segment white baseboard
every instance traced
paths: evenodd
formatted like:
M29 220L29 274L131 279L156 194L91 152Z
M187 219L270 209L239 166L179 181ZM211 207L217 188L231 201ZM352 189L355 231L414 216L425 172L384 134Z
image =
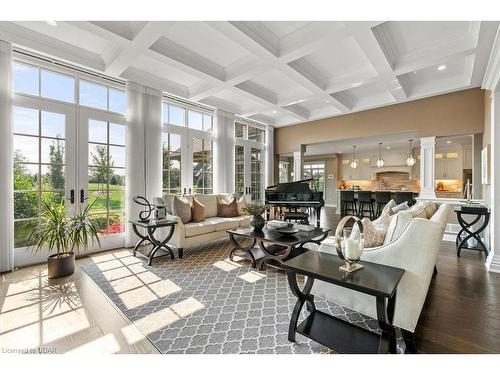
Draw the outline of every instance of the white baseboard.
M489 272L491 272L500 273L500 257L499 255L495 255L494 252L490 252L490 253L486 261L486 267Z
M335 204L325 204L325 208L326 207L336 208L338 206Z

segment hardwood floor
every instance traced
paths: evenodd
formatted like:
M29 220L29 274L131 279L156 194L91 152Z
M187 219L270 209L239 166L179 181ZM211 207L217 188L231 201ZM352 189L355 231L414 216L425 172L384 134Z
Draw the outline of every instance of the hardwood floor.
M463 251L460 258L457 257L454 243L442 241L437 263L438 274L433 278L421 316L415 334L418 352L423 353L500 353L500 274L487 272L484 263L484 255L474 251ZM336 213L334 208L325 207L322 211L321 226L336 228L340 218Z
M0 275L0 348L23 349L38 347L59 353L74 351L96 353L157 353L156 349L128 319L109 301L107 297L79 267L73 276L60 280L48 282L46 276L46 265L39 265L25 268ZM500 353L500 274L488 273L484 266L484 257L477 252L463 251L461 258L456 257L454 243L442 242L437 264L438 272L432 282L416 333L417 350L422 353ZM322 209L322 226L335 229L340 218L333 208ZM97 257L105 257L127 249L102 253L78 260L78 264L82 265Z

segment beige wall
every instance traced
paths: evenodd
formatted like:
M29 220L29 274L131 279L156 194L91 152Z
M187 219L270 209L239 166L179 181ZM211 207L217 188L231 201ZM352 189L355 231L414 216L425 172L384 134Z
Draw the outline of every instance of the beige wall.
M413 131L417 132L418 137L429 136L439 136L482 133L484 128L484 94L482 89L475 88L384 107L329 118L275 129L275 136L274 153L279 154L284 154L299 150L301 144L311 144L336 140Z

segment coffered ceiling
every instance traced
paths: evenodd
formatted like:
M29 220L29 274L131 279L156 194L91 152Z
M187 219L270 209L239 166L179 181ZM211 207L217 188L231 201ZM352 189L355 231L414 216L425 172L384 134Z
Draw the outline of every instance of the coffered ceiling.
M38 22L0 22L0 39L8 40L21 47L60 59L112 76L135 81L158 88L177 96L204 103L276 126L284 126L430 96L481 85L499 22L400 22L396 21L382 22L261 22L255 21L215 22L76 21Z

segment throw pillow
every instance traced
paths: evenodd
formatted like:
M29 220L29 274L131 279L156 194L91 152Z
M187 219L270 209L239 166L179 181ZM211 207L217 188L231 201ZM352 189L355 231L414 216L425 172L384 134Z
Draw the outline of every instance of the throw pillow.
M188 199L184 197L175 197L172 203L172 213L174 216L178 216L181 220L183 224L190 222L192 220L191 205Z
M427 217L425 209L424 204L423 202L420 202L415 205L411 207L408 211L412 216L414 218L422 218L426 219Z
M397 214L393 215L393 219L391 221L387 230L386 236L384 240L384 245L385 245L395 240L403 231L406 226L410 221L412 217L411 213L407 210L403 211L397 213Z
M393 207L397 206L397 205L394 199L391 199L384 207L382 210L382 213L386 212L390 213L392 211L390 211Z
M427 202L424 207L426 214L426 218L429 219L432 217L437 210L437 208L434 202Z
M239 216L238 213L238 208L237 203L235 198L233 197L229 202L222 198L219 199L218 210L218 216L221 217L235 217Z
M401 211L409 209L409 206L407 201L404 202L391 208L392 215L393 214L395 214Z
M204 220L205 218L205 206L195 198L193 198L193 203L191 208L192 212L192 221L195 222L200 222Z
M387 230L389 226L392 218L387 212L381 215L378 219L372 222L367 218L363 218L361 222L363 226L364 242L364 247L367 248L375 247L383 245ZM351 236L355 235L355 233L359 232L359 228L356 223L353 228Z
M238 215L240 216L247 215L245 214L247 213L243 212L243 207L244 209L247 205L246 199L243 195L237 202Z

